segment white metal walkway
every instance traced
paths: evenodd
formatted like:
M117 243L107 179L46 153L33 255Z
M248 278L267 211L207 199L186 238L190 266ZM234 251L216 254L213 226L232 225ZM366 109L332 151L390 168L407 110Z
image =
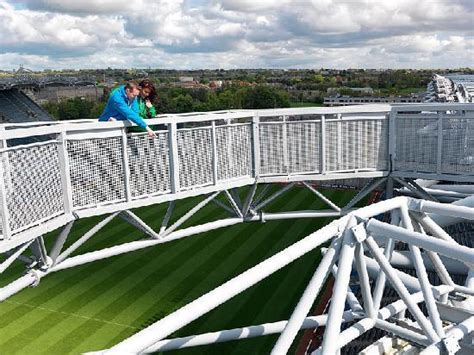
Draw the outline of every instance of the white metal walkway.
M158 136L152 139L142 134L127 134L127 122L100 123L89 120L70 122L49 122L0 126L0 252L7 256L0 266L1 273L30 247L36 257L28 273L0 290L1 300L36 282L49 273L201 232L246 221L287 218L308 218L324 216L343 217L291 247L293 252L285 251L265 261L258 271L251 270L190 304L183 313L173 314L114 348L112 352L138 352L161 349L161 339L305 253L332 239L332 243L291 319L272 330L282 333L273 353L283 353L287 351L328 274L333 271L337 276L329 314L309 326L327 324L321 352L330 354L371 327L378 327L423 346L431 345L441 350L452 345L442 345L450 331L444 329L438 303L451 306L447 293L454 292L469 296L474 294L472 285L474 257L472 249L460 246L451 239L428 214L434 212L452 218L474 219L474 209L399 198L350 212L357 201L382 183L391 186L395 180L428 199L430 195L411 180L417 178L474 183L474 106L469 104L403 106L374 105L337 108L312 108L202 113L163 116L149 122L158 125ZM151 238L71 257L75 250L116 216L120 216L145 232ZM265 214L261 208L297 183L303 183L328 204L329 210ZM339 207L311 187L307 182L365 177L371 181L348 206ZM406 287L412 280L396 272L390 264L394 239L409 243L418 279L417 284ZM230 218L184 229L178 229L190 216L212 200L234 215ZM129 210L133 208L170 201L161 231L154 231ZM109 214L105 219L66 250L61 250L75 219ZM175 200L205 194L205 199L170 227L166 226ZM459 260L470 274L465 285L454 285L440 255ZM353 259L363 288L363 303L347 298L352 310L345 309L348 282ZM400 295L401 303L387 310L378 308L386 278ZM445 285L432 288L425 276L422 254L430 257ZM259 184L289 182L275 195L260 198L254 195ZM412 313L420 330L387 321L396 314L402 314L406 308ZM42 235L62 226L63 230L51 251L45 250ZM373 287L369 283L368 264L375 261L382 272ZM474 329L472 317L451 322L455 327ZM252 186L246 199L241 202L234 190L245 185ZM340 338L340 322L358 320L361 325L346 329ZM387 212L392 214L392 226L371 218ZM428 306L429 318L423 315L416 304L423 301ZM17 139L39 138L39 142L19 145ZM229 206L214 199L219 194L226 194ZM203 342L212 342L212 335Z

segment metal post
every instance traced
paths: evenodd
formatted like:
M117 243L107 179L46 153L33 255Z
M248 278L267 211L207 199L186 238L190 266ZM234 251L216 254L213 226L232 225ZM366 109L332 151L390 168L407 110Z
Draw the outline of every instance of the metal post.
M438 111L438 126L437 153L437 165L436 170L438 174L442 174L442 155L443 135L443 113L440 111Z
M3 239L11 239L10 218L9 214L8 205L6 183L5 178L8 174L6 160L7 162L7 152L1 152L1 148L2 149L7 147L6 140L0 139L0 206L1 228ZM6 130L4 127L0 125L0 133Z
M395 164L396 156L396 141L397 137L396 126L396 118L398 113L395 108L396 107L392 107L388 115L388 120L389 126L388 133L389 131L388 138L388 155L387 159L389 164L389 172L397 170Z
M69 158L67 150L67 137L66 132L61 132L58 137L58 155L60 168L62 191L63 195L64 207L64 212L69 215L72 212L73 208L72 187L71 184L69 162Z
M282 130L282 137L283 157L283 165L285 170L284 172L288 174L288 173L292 173L291 172L289 168L289 159L288 155L289 151L288 144L288 129L286 120L286 116L283 117Z
M128 146L127 141L126 126L121 129L122 136L121 134L122 142L122 161L124 172L124 185L126 201L129 202L132 200L131 186L130 179L130 169L128 155Z
M170 169L171 189L172 193L176 193L180 190L179 169L178 153L177 136L177 126L175 122L168 124L168 133L169 155Z
M259 124L259 116L258 112L253 116L252 121L252 147L253 169L253 177L258 178L260 174L260 147Z
M211 135L212 153L213 181L214 185L217 185L218 181L218 158L217 147L216 128L215 121L212 121L211 126Z
M376 323L375 319L365 318L356 323L352 326L342 332L341 333L338 342L338 348L341 348L367 331L373 328ZM407 307L403 300L399 300L394 302L379 310L378 315L378 319L385 320L390 318L400 313L405 311ZM423 296L421 291L412 295L412 299L414 303L419 303L423 301ZM444 294L450 292L453 288L447 288L444 286L437 286L436 289L440 294Z
M336 170L341 170L342 160L342 114L337 114L337 139L336 143L337 147L337 163Z
M320 158L320 173L322 174L326 174L326 128L325 115L321 115L321 136L320 149L321 153Z

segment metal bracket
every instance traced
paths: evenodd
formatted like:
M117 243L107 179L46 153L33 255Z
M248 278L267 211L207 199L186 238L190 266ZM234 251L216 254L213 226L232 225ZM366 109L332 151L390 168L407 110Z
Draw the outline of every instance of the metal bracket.
M447 337L443 339L442 338L442 342L447 351L449 355L457 353L460 349L461 348L457 340L452 337Z
M35 279L35 280L31 285L31 287L37 287L39 285L41 278L37 270L30 270L29 269L28 274L32 275Z
M352 231L354 236L358 243L362 243L367 237L367 233L365 228L365 224L361 223L351 228L351 232Z

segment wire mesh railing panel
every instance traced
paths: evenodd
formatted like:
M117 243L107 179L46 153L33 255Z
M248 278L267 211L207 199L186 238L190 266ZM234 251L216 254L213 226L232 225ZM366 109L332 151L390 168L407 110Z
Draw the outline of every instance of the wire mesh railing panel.
M363 121L362 146L361 145L362 153L362 168L382 170L387 170L388 166L388 122L387 118L382 120L369 120Z
M474 174L474 119L458 118L445 118L443 121L443 128L442 155L441 160L442 164L441 168L443 173L456 174Z
M198 128L196 129L188 129L178 130L177 135L177 139L179 166L179 180L181 189L195 186L201 186L213 183L212 154L212 140L210 128Z
M69 160L73 203L74 207L80 207L114 201L120 201L125 199L125 194L124 169L121 137L112 137L110 138L100 138L77 140L68 140L67 148Z
M341 138L342 140L342 150L341 159L340 163L339 170L352 170L360 168L362 157L362 151L361 147L362 141L362 123L359 121L343 121L342 124Z
M260 175L271 174L287 174L287 168L285 164L284 149L284 136L283 127L284 123L274 123L270 124L260 123L259 129L260 153Z
M217 171L218 180L225 180L233 178L251 176L252 170L251 143L252 145L251 134L251 125L228 125L226 126L216 127L217 161L218 162Z
M394 160L394 166L395 170L405 171L428 172L436 172L437 167L438 131L438 127L437 118L417 118L397 116L396 121L396 152Z
M290 173L296 173L309 172L318 173L320 170L320 158L321 126L321 122L296 122L298 123L291 122L287 124L288 160Z
M151 139L146 135L133 136L128 138L128 142L127 150L130 174L130 186L132 198L134 197L156 193L170 191L169 155L168 136L168 132L157 132L157 138Z
M58 151L58 147L56 143L50 143L41 145L16 149L5 152L3 161L5 165L6 169L4 176L7 206L9 214L9 228L13 233L23 227L31 225L48 218L55 216L64 212L64 204Z
M326 171L356 170L373 169L386 170L388 162L388 121L384 119L371 119L367 120L342 120L326 122Z
M326 121L325 124L326 135L325 146L325 153L326 171L335 171L340 170L340 163L342 151L341 146L342 142L341 137L341 129L342 121Z

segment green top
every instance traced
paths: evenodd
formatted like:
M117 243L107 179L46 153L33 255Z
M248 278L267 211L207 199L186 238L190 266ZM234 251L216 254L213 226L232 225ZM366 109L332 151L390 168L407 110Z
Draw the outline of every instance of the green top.
M141 96L138 96L137 99L139 110L139 114L143 119L152 118L156 116L156 110L153 105L149 108L146 106L145 101Z

